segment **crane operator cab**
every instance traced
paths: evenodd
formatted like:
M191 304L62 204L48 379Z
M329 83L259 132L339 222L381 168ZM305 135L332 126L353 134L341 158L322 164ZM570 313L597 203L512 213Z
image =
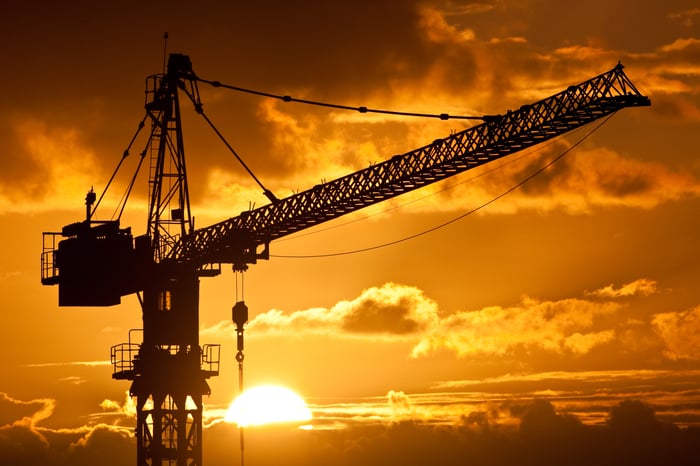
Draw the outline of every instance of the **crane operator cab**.
M59 306L108 306L119 304L121 296L135 292L138 280L140 265L146 265L149 257L147 247L140 247L141 254L137 254L130 228L120 228L119 220L101 221L91 220L89 209L92 190L86 199L88 214L86 220L64 226L61 232L44 232L41 261L42 275L41 280L44 285L59 285ZM138 256L147 261L137 260Z

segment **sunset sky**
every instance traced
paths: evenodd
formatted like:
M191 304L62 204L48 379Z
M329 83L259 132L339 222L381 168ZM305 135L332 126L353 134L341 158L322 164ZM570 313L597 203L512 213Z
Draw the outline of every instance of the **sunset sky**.
M2 168L0 172L0 289L5 303L0 342L0 464L135 464L134 417L128 382L111 380L110 347L128 340L129 329L141 327L140 307L134 294L109 308L58 308L57 288L40 285L41 233L84 219L84 194L92 187L101 193L143 117L145 77L163 71L165 30L169 33L166 53L188 54L199 77L245 88L338 104L414 112L462 115L499 114L548 96L613 68L618 62L653 106L621 111L590 134L602 120L565 137L271 244L271 259L254 265L245 275L244 297L251 314L246 330L245 385L278 384L303 396L312 411L311 431L287 427L248 429L246 454L250 464L465 464L465 457L481 464L578 464L643 464L658 454L682 464L700 437L700 6L693 0L564 2L552 0L419 0L172 2L18 2L0 15ZM200 85L205 111L260 180L280 198L416 148L474 124L466 120L437 120L355 113L284 102ZM192 211L200 228L268 202L255 184L187 102L182 105ZM239 387L230 310L236 299L235 275L227 268L220 277L201 279L200 342L222 344L221 376L211 379L212 396L205 398L204 464L238 464L238 431L222 420ZM96 215L109 220L144 147L140 138ZM121 223L139 235L145 233L147 180L143 178L132 195ZM561 160L519 189L503 194L577 143ZM390 246L347 255L421 233L458 217L463 218L431 233Z

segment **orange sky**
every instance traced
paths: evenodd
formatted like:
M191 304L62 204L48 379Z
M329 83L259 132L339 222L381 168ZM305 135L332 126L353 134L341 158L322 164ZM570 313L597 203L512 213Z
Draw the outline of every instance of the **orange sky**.
M188 54L199 77L243 87L340 104L431 113L496 114L538 100L612 68L618 61L653 107L622 111L549 170L521 188L444 229L392 247L329 258L290 259L278 256L338 253L396 240L431 228L494 199L583 137L586 130L272 244L272 260L254 265L245 277L245 299L252 315L246 331L246 384L275 383L295 389L313 407L314 431L251 429L248 450L252 464L380 464L441 459L445 465L469 455L483 464L563 462L571 450L606 452L620 464L641 464L610 444L644 440L650 452L632 452L651 459L657 451L683 465L686 439L697 439L700 422L700 217L700 153L700 8L691 0L558 2L551 0L288 2L253 2L120 2L119 8L95 2L41 2L15 6L0 17L3 66L0 134L4 165L0 173L0 287L5 304L0 351L4 354L0 382L0 458L19 464L132 464L135 454L127 382L110 380L109 347L128 340L128 329L142 326L137 299L129 295L120 306L97 309L57 308L57 288L40 286L41 233L84 218L84 194L92 187L101 192L143 115L145 77L163 70L163 31L169 31L168 51ZM281 197L418 147L470 124L350 113L280 102L201 86L205 111L267 187ZM196 223L200 228L267 201L189 105L183 105L189 180ZM206 400L205 463L216 465L237 457L237 432L219 421L237 390L234 336L228 319L235 296L234 276L228 272L201 283L201 341L222 344L222 374L211 382L213 394ZM122 223L141 235L145 229L145 180L141 180ZM109 217L143 145L135 144L125 173L97 216ZM541 442L550 445L552 457L542 457ZM670 452L660 438L677 438Z

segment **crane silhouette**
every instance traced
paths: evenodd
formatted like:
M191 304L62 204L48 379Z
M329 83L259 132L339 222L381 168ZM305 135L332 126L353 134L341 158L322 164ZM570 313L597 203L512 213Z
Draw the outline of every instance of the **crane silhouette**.
M199 82L221 87L219 82L200 79L194 72L189 57L171 53L165 73L147 77L146 116L138 128L150 120L150 133L140 161L150 160L148 232L136 237L116 220L94 220L96 195L91 189L86 198L86 219L63 227L60 232L44 232L41 271L42 285L58 285L58 306L109 306L121 303L121 297L136 293L141 304L143 323L141 343L132 340L112 347L113 379L131 380L130 395L136 397L137 465L159 464L202 465L202 396L211 393L206 379L219 374L219 345L199 346L199 278L221 274L221 264L232 264L234 270L243 270L260 260L269 260L272 241L480 166L551 139L627 107L650 106L649 98L641 94L625 74L622 65L549 97L504 114L480 117L481 123L411 151L279 200L252 174L271 202L214 225L195 230L190 205L179 98L186 97L210 125L199 96ZM238 338L238 363L242 363L243 327L248 317L247 307L240 301L232 310ZM291 102L291 96L275 96ZM366 106L356 110L367 113Z

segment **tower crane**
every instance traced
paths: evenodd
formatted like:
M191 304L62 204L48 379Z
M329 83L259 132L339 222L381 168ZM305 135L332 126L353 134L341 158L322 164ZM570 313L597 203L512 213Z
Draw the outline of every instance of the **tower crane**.
M179 98L185 95L205 118L198 88L199 83L220 84L198 78L187 55L170 54L166 72L148 77L144 121L151 121L147 148L141 155L142 162L149 155L149 210L146 234L134 237L130 227L122 228L118 220L99 221L93 218L96 195L92 190L86 197L86 219L63 227L60 232L44 232L41 260L41 282L45 285L58 285L58 306L112 306L120 303L121 297L137 293L142 309L142 342L131 341L111 347L113 378L131 381L130 395L136 398L137 465L171 464L197 466L202 464L202 397L211 393L206 380L219 374L219 345L199 345L199 278L220 274L222 264L232 264L235 271L269 258L270 242L452 176L548 140L627 107L650 106L650 99L640 93L624 72L621 64L606 72L539 101L501 115L484 116L481 123L424 146L279 200L265 189L269 203L213 225L195 230L190 206ZM247 319L247 307L237 302L233 310L241 359L243 325Z

